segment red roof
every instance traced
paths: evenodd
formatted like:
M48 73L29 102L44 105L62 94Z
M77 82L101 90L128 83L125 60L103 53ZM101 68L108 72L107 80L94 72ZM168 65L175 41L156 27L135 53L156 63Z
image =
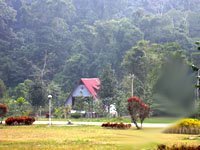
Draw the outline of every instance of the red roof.
M81 78L81 81L86 87L93 97L95 99L97 99L97 93L100 88L100 79L98 78Z

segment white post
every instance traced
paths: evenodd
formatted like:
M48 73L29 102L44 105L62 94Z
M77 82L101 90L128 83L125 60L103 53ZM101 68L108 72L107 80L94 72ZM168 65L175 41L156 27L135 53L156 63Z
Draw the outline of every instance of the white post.
M41 119L41 107L42 109L41 105L39 110L40 116Z
M52 95L48 95L49 105L49 126L53 125L52 124L51 115L51 103Z
M134 94L134 90L133 88L134 80L134 74L131 74L131 81L132 79L131 88L131 95L133 98Z

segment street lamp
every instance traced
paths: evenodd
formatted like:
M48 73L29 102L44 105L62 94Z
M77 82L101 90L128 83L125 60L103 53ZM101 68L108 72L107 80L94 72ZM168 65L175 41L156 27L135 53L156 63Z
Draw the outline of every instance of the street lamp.
M51 103L52 95L48 95L49 105L49 125L51 126L52 123L51 118Z
M42 107L41 105L39 110L40 116L41 119L41 113L42 109L41 111Z

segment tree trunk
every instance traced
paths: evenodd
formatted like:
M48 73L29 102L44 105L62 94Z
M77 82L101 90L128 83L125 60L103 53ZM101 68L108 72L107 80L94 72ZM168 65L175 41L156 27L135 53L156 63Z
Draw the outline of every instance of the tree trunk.
M134 123L137 129L141 129L138 125L136 121L132 119L132 123Z
M1 121L0 120L0 124L3 124L2 120L3 122L3 117L0 117Z
M141 130L143 126L142 127L144 119L142 119L141 122Z

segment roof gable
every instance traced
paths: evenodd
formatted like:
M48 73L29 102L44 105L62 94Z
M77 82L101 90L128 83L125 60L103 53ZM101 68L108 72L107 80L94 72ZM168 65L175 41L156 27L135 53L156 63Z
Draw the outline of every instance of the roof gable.
M96 98L97 100L97 92L100 88L100 82L99 78L81 78L80 82L82 82L91 94L95 100Z

